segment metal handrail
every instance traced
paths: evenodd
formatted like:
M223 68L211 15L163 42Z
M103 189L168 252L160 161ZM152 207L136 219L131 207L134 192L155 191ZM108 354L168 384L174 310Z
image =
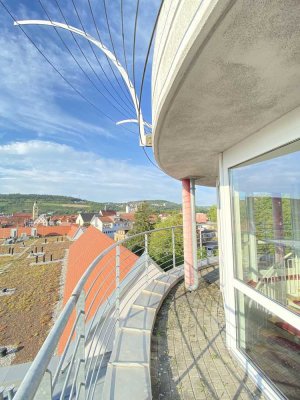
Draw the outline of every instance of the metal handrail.
M102 259L119 246L135 238L143 235L144 239L148 235L158 232L165 231L173 231L183 227L180 225L170 227L155 229L132 235L113 244L98 255L86 270L77 284L70 297L48 335L40 350L31 365L14 398L17 400L27 399L29 400L34 398L52 357L55 353L57 346L71 315L75 308L80 296L83 291L84 287L92 273ZM74 328L70 333L74 334ZM57 380L57 376L55 376L55 384ZM172 260L174 256L172 253Z

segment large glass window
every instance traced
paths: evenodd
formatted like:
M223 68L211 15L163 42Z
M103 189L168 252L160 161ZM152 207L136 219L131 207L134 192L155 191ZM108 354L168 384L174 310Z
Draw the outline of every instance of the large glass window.
M235 242L235 276L270 298L279 302L296 313L300 313L300 140L252 160L232 168L230 172L232 196L234 236Z
M237 323L238 343L240 348L267 376L289 400L300 400L300 382L299 378L300 366L300 331L279 318L243 294L237 292Z

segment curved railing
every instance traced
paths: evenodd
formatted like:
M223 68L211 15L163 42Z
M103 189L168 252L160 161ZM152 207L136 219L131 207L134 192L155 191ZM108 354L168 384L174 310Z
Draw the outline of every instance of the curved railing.
M174 226L167 228L157 229L137 234L115 243L99 254L86 270L77 284L18 389L14 399L18 400L25 399L84 399L101 398L101 394L107 366L115 335L131 305L144 287L153 279L183 264L183 239L182 226ZM197 254L201 259L201 250Z

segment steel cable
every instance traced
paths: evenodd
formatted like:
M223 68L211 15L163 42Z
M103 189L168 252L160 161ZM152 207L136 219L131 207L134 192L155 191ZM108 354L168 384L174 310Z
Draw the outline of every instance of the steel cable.
M107 98L105 94L101 91L86 72L78 61L77 59L59 32L57 27L53 26L54 29L57 35L61 41L65 48L72 58L78 67L91 84L111 105L112 107L126 118L128 116L125 114L114 105L109 98ZM49 14L43 4L41 0L38 0L48 19L51 23L53 23L52 19L51 19ZM79 44L78 43L80 51L85 58L86 60L86 57L81 48ZM74 37L73 33L71 32L73 36Z
M109 77L105 71L105 70L101 62L94 49L93 45L89 42L89 45L98 64L102 72L106 78L111 87L114 92L119 98L128 109L129 114L133 112L135 115L135 111L130 100L129 104L121 97L115 88ZM74 0L71 0L77 17L82 29L85 34L86 36L87 34L84 25L81 18ZM106 88L107 91L112 95L108 89ZM114 95L113 98L115 98Z
M99 41L102 43L101 35L100 34L96 21L91 3L91 2L92 1L88 0L88 3L90 11L92 17L93 23L95 27ZM126 97L127 97L126 93L120 83L117 77L109 59L106 54L105 56L106 58L110 68L112 72L119 87Z

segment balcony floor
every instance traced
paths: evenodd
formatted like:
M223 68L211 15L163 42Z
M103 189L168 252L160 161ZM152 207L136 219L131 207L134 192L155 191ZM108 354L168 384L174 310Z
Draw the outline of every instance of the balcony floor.
M179 399L190 400L215 399L265 399L260 392L245 373L237 362L229 353L225 344L225 327L223 303L219 287L219 267L212 267L202 271L198 290L191 293L185 291L183 282L177 285L170 293L164 302L157 316L152 338L151 349L151 374L153 399L164 400L175 400Z

